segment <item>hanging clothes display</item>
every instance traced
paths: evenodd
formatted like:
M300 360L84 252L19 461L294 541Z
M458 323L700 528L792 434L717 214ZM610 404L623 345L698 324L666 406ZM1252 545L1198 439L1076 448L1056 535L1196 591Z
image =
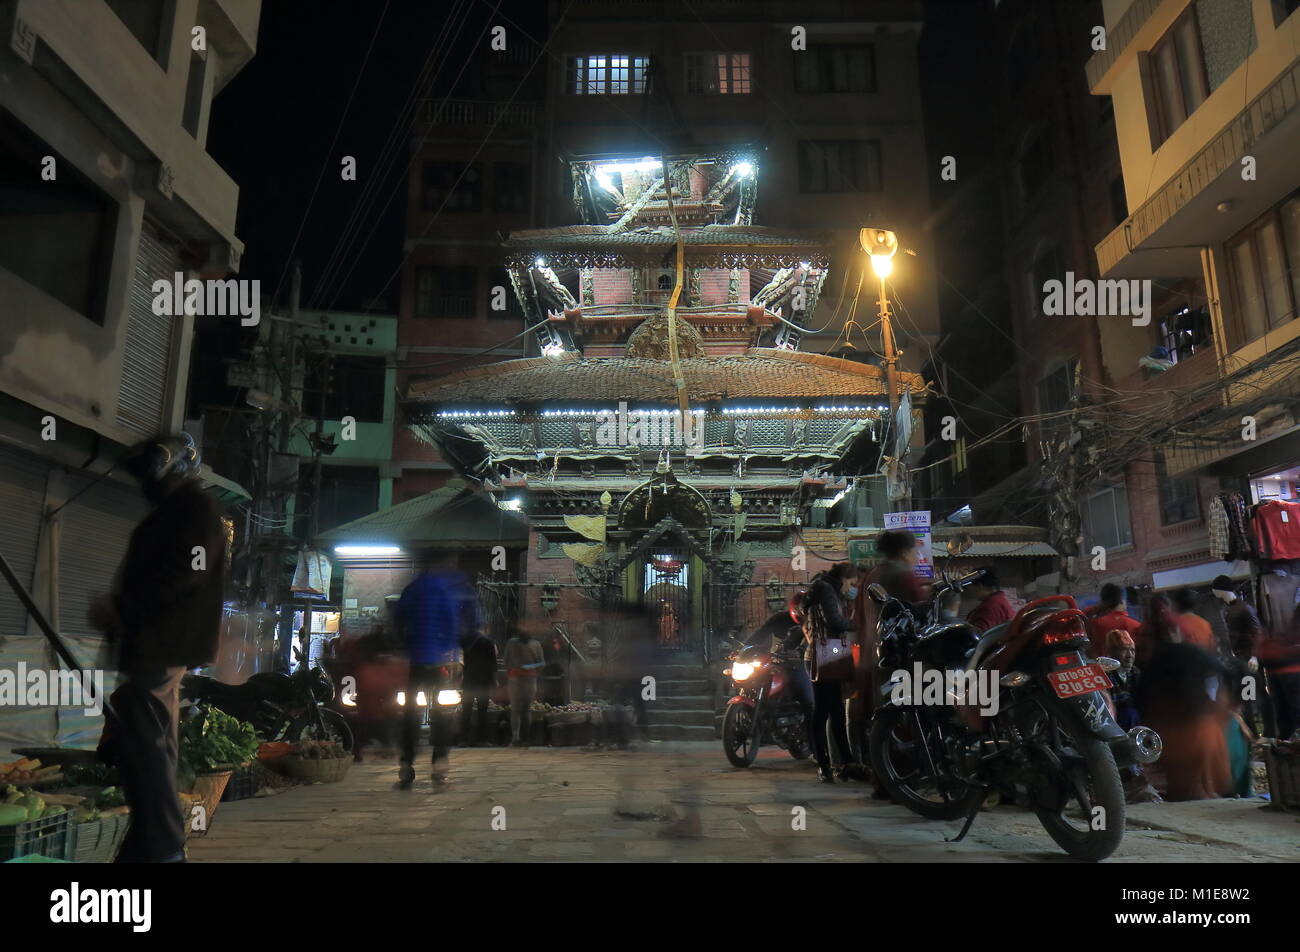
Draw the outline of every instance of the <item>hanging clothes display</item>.
M1300 559L1300 504L1279 500L1267 500L1255 508L1251 524L1254 541L1259 558L1275 560Z
M1260 619L1267 629L1276 634L1284 632L1290 628L1295 613L1297 601L1300 597L1300 575L1293 574L1281 568L1277 568L1272 571L1261 574L1258 581L1259 596L1258 600Z
M1235 492L1219 493L1215 498L1223 503L1228 522L1228 548L1223 558L1227 561L1235 561L1249 559L1255 556L1254 547L1249 529L1249 519L1245 500L1241 493Z
M1227 560L1230 547L1230 535L1228 514L1222 498L1222 494L1216 494L1209 506L1207 517L1207 528L1209 539L1209 547L1211 555L1218 559Z

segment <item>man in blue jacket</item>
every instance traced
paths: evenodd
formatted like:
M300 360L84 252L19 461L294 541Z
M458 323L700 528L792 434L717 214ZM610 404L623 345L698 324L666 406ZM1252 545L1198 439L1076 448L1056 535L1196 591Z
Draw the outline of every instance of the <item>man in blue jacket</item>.
M408 790L414 781L414 761L419 729L420 707L417 698L423 691L430 714L433 778L435 785L446 784L448 767L449 723L443 713L439 698L442 692L459 692L463 674L461 643L468 602L473 600L473 592L464 576L439 563L432 552L424 552L420 557L418 574L404 589L397 607L397 621L408 653L409 677L403 716L402 747L398 786Z

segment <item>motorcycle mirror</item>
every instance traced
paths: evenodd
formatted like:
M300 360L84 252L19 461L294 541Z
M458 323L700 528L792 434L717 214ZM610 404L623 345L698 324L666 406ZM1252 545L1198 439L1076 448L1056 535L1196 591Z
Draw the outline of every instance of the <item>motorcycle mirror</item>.
M974 545L974 541L970 534L965 531L956 535L947 542L946 546L947 554L951 557L955 557L966 552Z
M883 604L888 600L889 596L887 590L879 583L873 583L867 587L867 593L873 600L879 604Z

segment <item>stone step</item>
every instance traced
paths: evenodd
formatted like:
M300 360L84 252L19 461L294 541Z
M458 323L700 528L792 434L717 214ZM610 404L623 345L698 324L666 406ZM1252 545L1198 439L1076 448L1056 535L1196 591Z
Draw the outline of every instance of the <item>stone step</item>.
M679 697L683 694L706 694L714 689L714 683L708 678L676 679L655 677L655 693L661 697L665 694L674 697Z
M647 709L647 720L650 725L669 724L693 724L707 726L711 726L715 715L713 709L687 709L683 710L661 709Z
M707 726L672 724L649 725L648 730L651 740L670 741L700 741L711 742L715 740L713 727Z
M660 693L655 700L646 702L648 708L677 710L688 709L713 709L715 700L712 694L685 695L678 695L666 696Z

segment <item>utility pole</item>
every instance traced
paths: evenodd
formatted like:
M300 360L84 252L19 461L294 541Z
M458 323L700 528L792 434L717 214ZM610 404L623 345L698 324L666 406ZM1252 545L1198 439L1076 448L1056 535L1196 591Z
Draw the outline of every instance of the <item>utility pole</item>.
M893 260L899 248L897 235L890 230L878 228L862 228L859 234L860 245L870 257L872 268L879 280L878 315L882 325L884 366L888 396L890 425L886 439L886 456L889 450L888 440L892 440L899 451L896 463L899 475L905 480L903 496L891 503L893 511L907 511L910 507L910 490L907 486L904 464L907 447L898 448L898 435L903 429L899 417L900 398L897 373L898 355L892 325L885 280L892 273Z

